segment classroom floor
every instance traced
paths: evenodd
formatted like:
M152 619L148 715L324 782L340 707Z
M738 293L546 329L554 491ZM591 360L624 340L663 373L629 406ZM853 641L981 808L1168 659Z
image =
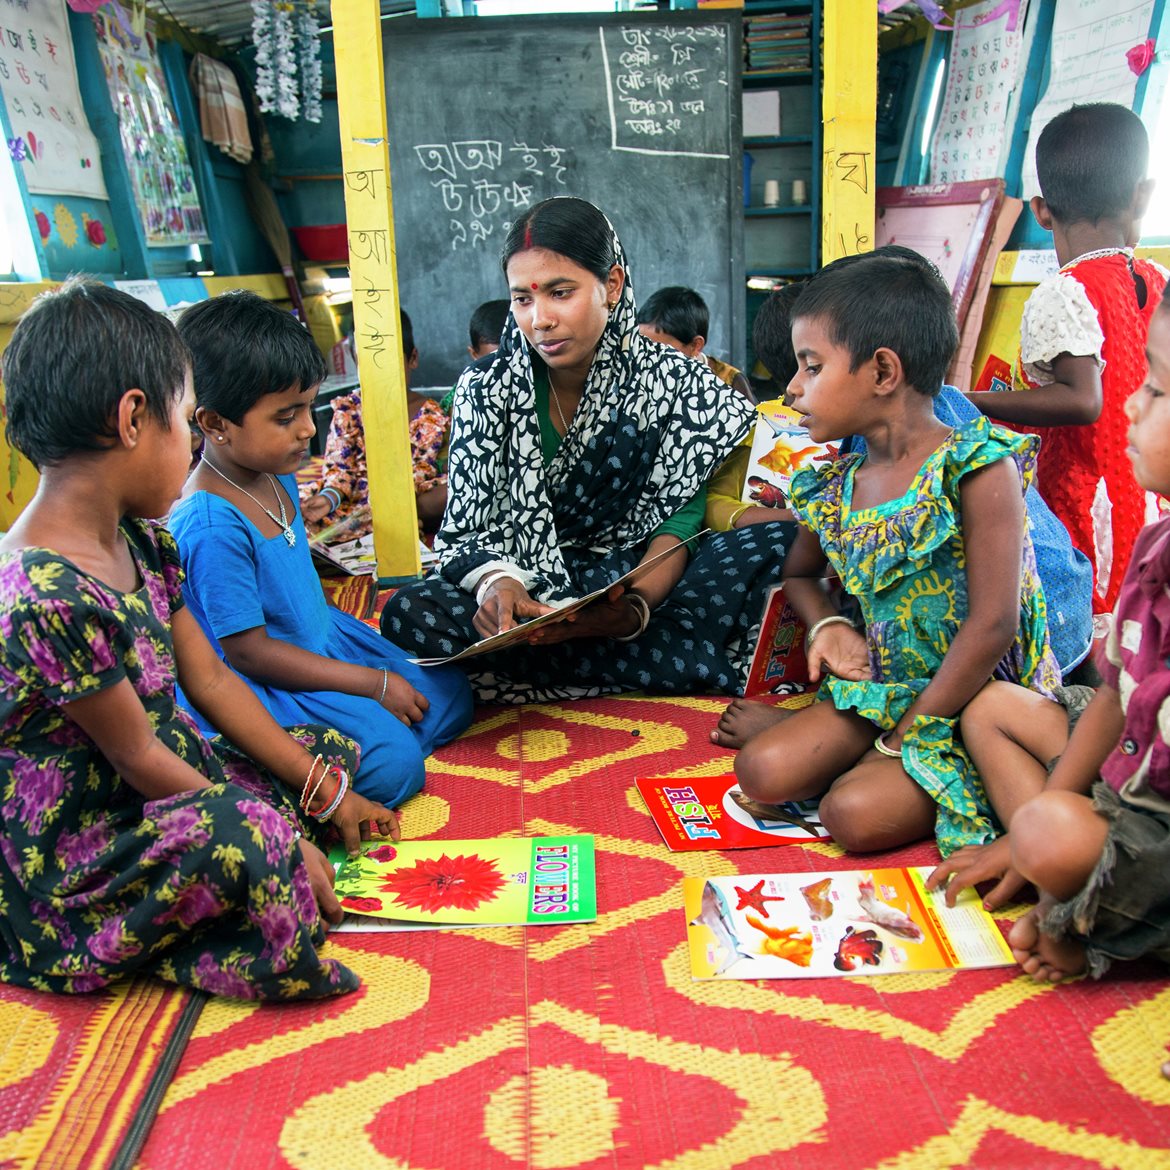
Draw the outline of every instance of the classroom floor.
M830 843L708 854L667 852L633 784L637 775L694 776L728 770L732 756L706 738L724 699L627 697L521 708L483 708L469 732L431 759L426 790L404 807L407 834L453 838L583 832L596 835L598 920L589 925L333 936L328 946L361 974L365 986L354 995L318 1004L262 1006L206 1000L169 1073L160 1031L180 1032L185 1018L181 1001L135 1006L155 1031L110 1026L127 1018L96 997L69 1001L0 989L0 1023L23 1021L24 1049L0 1046L0 1166L162 1170L323 1170L329 1166L491 1170L582 1168L936 1170L940 1167L1050 1168L1170 1166L1170 1084L1157 1074L1170 1040L1170 993L1164 968L1136 965L1103 982L1039 987L1013 969L846 979L692 982L686 962L680 884L683 875L748 873L783 868L813 872L859 865ZM864 863L927 864L936 855L924 844ZM157 1115L148 1129L147 1073L161 1070ZM87 1010L102 1016L85 1027L65 1016ZM70 1057L70 1026L89 1037Z

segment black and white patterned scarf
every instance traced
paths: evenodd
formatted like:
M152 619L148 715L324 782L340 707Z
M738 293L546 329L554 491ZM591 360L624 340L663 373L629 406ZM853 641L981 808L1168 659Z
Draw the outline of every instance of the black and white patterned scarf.
M452 412L447 510L435 544L443 576L456 585L477 568L492 561L507 561L535 575L531 595L545 602L572 596L576 590L562 549L601 556L644 543L657 527L691 500L749 429L754 411L747 399L720 381L704 363L644 338L637 328L632 276L615 233L614 255L626 274L622 293L607 322L568 432L547 469L542 456L531 349L510 313L500 349L464 372L456 388Z

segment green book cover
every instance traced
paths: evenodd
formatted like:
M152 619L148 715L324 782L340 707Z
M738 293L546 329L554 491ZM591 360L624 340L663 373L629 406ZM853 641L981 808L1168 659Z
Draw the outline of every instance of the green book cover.
M347 914L393 921L413 928L451 926L540 925L593 921L596 917L594 838L589 834L557 837L468 840L416 840L393 843L381 838L364 843L360 855L349 859L339 845L328 855L335 869L335 892Z

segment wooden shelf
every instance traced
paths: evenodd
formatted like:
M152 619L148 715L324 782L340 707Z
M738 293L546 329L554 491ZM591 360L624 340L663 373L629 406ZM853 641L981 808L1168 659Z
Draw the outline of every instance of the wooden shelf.
M812 207L808 204L796 205L770 207L749 207L744 209L744 218L755 218L785 216L806 216L812 214Z
M781 136L744 136L743 141L745 148L750 147L762 148L771 147L798 146L810 146L813 140L811 135L783 135Z

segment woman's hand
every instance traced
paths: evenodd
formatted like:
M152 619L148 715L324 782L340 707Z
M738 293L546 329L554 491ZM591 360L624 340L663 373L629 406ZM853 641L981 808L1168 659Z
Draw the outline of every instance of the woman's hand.
M792 513L788 508L777 508L754 505L741 512L736 518L732 526L737 529L752 525L777 521L788 522L795 520Z
M301 505L302 515L305 521L315 523L325 519L333 510L335 502L329 497L322 494L316 494L307 498Z
M852 681L870 681L872 677L867 644L864 635L859 631L843 623L835 623L825 626L818 632L808 656L809 677L811 682L819 682L823 673L827 672L839 678Z
M617 584L607 592L606 596L567 616L563 621L546 624L535 630L529 640L532 645L547 645L584 637L627 637L638 631L641 615L640 610L630 601L623 587Z
M337 830L347 853L351 858L359 853L361 842L369 840L374 833L382 837L389 837L396 842L401 839L401 830L397 815L394 811L364 797L350 788L329 821Z
M420 722L429 708L429 700L412 686L406 679L392 671L387 670L383 676L379 671L378 693L380 704L407 726ZM383 694L381 678L385 679L386 685Z
M341 922L343 915L342 907L334 892L334 869L322 852L307 839L302 837L298 842L307 871L312 891L322 917L331 924L335 925Z
M1010 902L1026 884L1025 879L1011 867L1009 836L1005 834L991 843L965 846L956 851L930 874L925 884L928 891L945 887L945 899L948 906L954 906L958 896L964 889L997 879L997 883L983 899L983 907L991 912Z
M499 577L491 583L473 619L473 627L484 638L508 631L524 621L551 611L553 607L535 601L521 584L512 577Z

